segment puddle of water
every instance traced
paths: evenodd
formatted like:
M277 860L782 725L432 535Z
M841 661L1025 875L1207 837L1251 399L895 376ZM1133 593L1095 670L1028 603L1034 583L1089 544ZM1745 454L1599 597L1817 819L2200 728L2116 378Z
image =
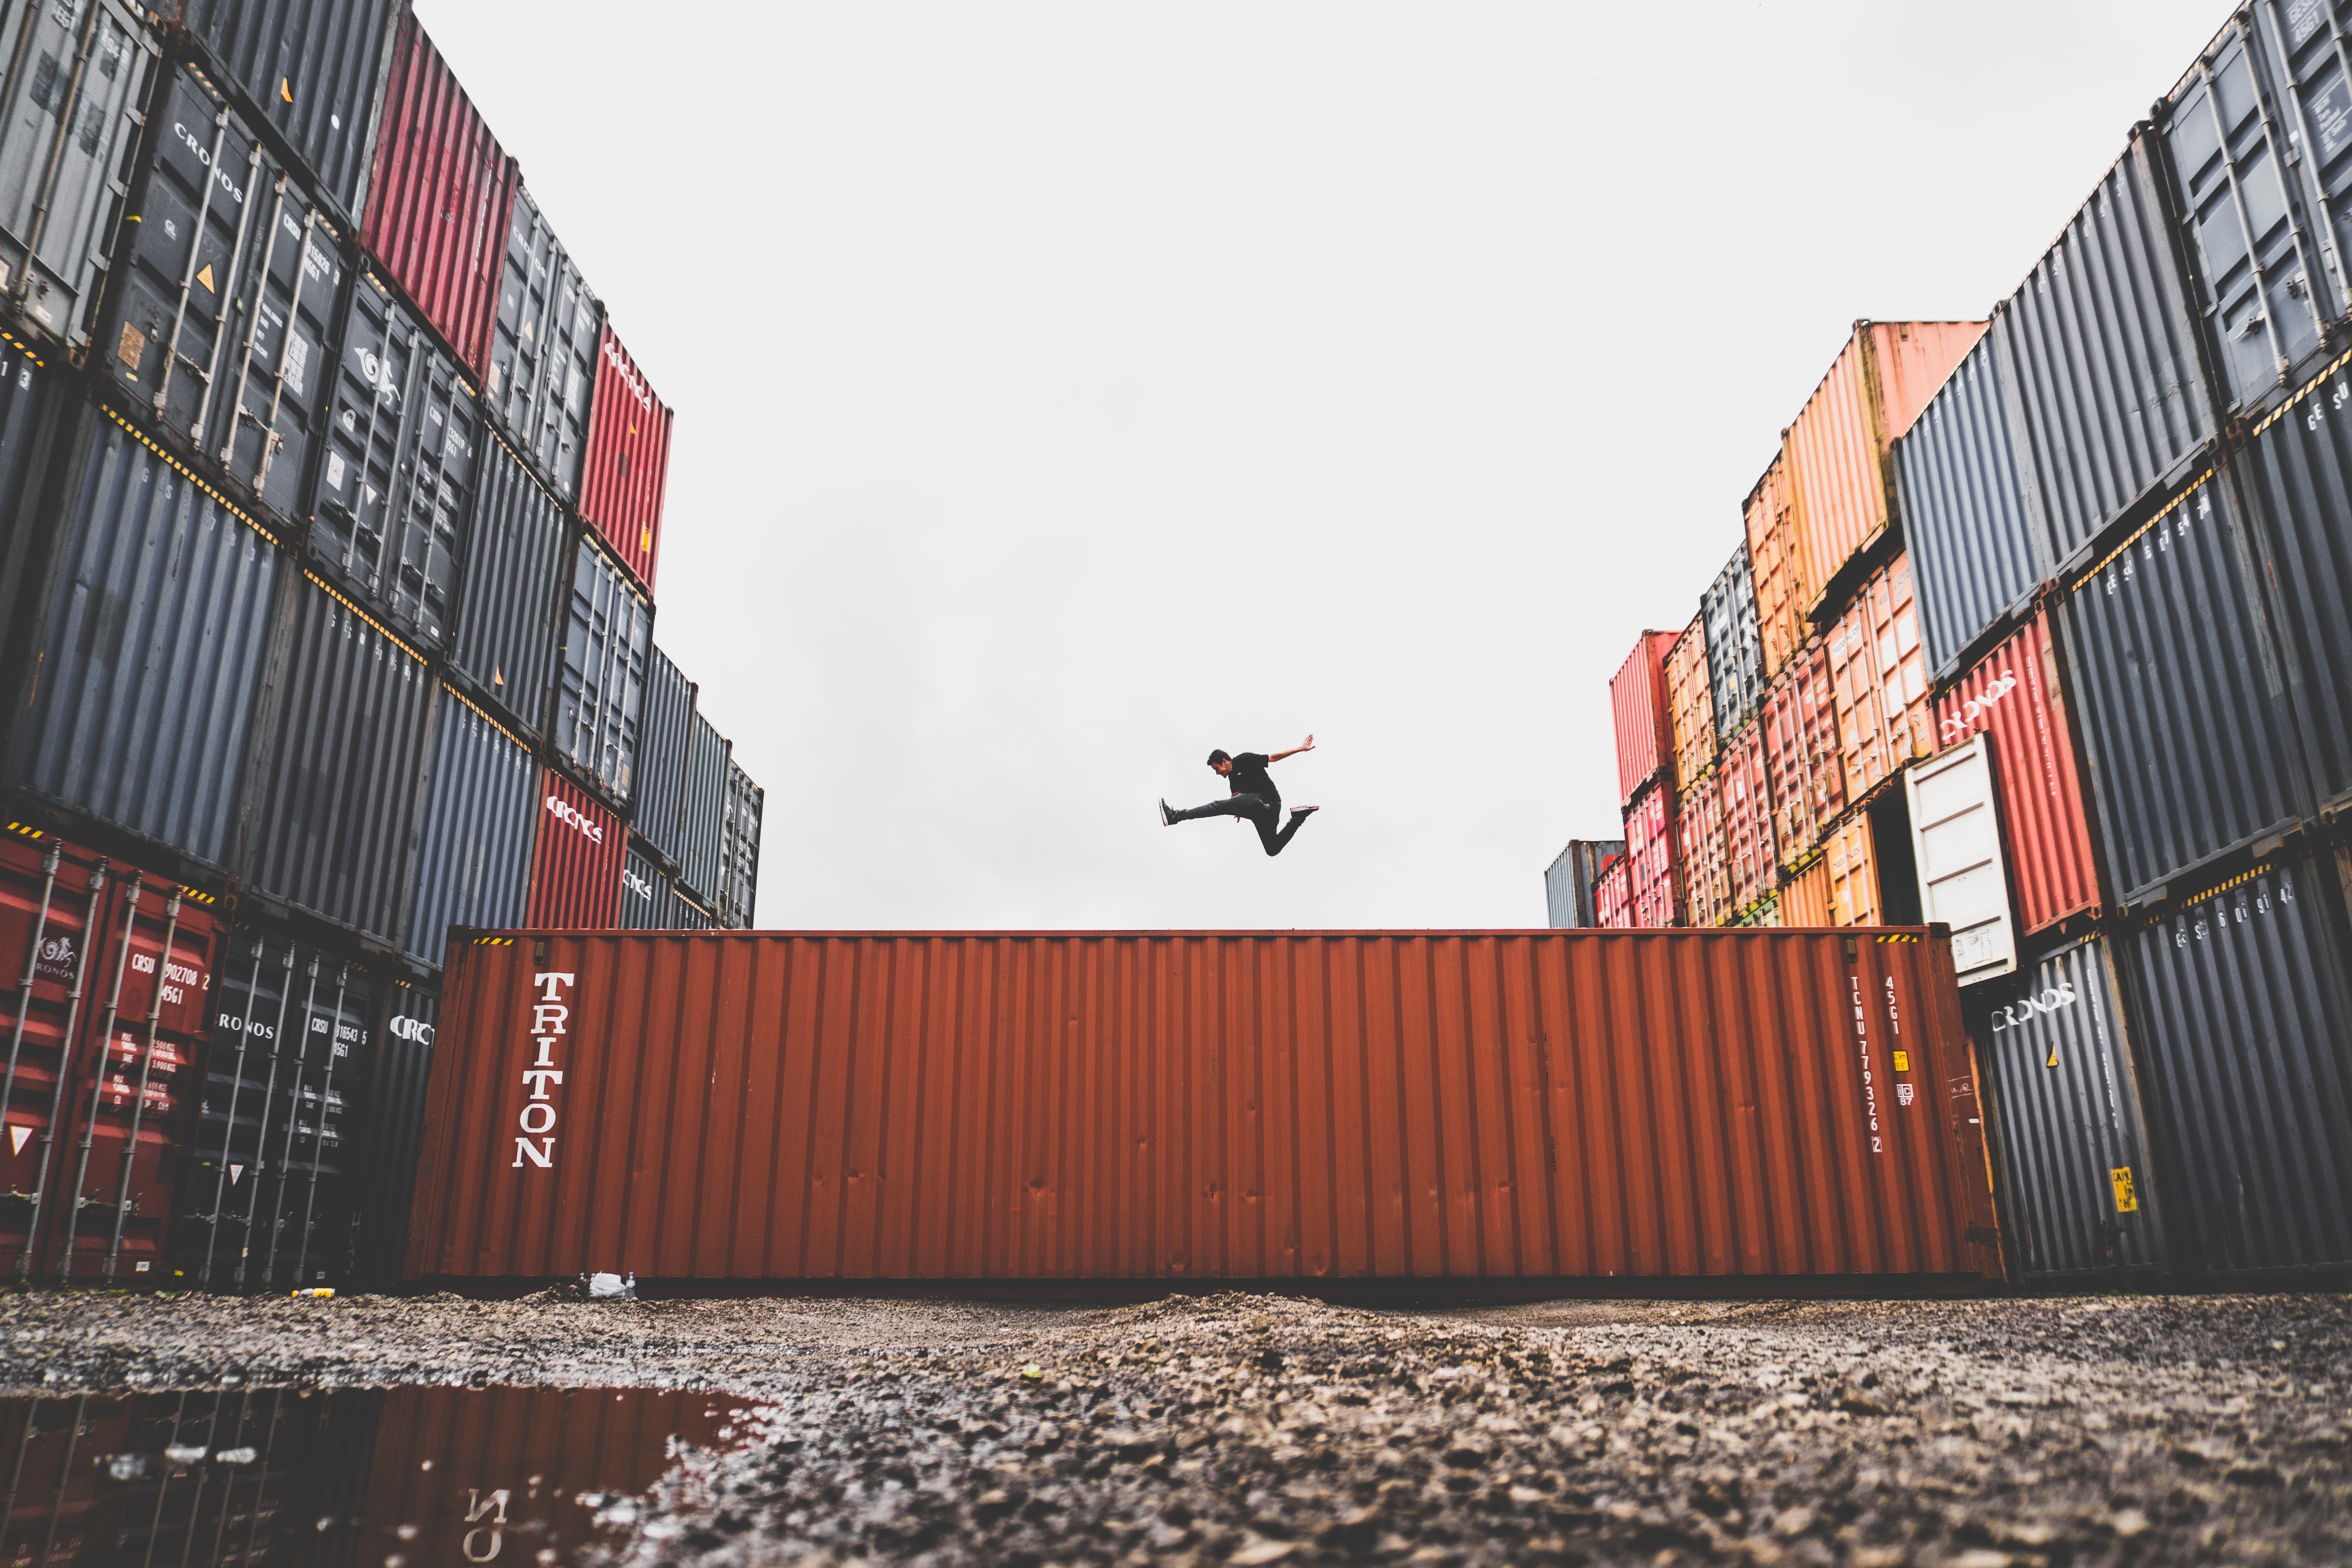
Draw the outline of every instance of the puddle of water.
M759 1408L731 1395L630 1389L411 1388L325 1392L284 1389L0 1400L0 1568L102 1563L168 1568L335 1564L356 1568L436 1568L469 1563L543 1566L569 1562L592 1542L617 1540L637 1521L637 1498L671 1467L679 1444L723 1449L747 1438Z

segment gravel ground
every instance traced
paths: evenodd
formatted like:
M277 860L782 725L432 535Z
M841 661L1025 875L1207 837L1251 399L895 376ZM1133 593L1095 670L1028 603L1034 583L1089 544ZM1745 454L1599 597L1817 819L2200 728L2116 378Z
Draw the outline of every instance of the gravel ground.
M516 1302L354 1297L326 1303L44 1296L0 1299L0 1380L12 1392L112 1391L261 1384L517 1383L718 1387L775 1407L751 1446L725 1455L688 1454L615 1554L628 1564L902 1561L945 1563L1713 1562L1950 1565L2352 1562L2352 1312L2343 1296L2116 1297L1929 1302L1564 1303L1466 1310L1388 1312L1236 1294L1107 1309L775 1299L588 1304L551 1292Z

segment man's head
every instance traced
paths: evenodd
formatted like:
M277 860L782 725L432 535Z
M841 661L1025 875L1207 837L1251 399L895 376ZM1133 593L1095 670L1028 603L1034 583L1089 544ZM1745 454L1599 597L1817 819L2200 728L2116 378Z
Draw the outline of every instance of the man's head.
M1207 765L1221 776L1230 776L1232 770L1232 760L1228 752L1221 749L1211 752L1207 760Z

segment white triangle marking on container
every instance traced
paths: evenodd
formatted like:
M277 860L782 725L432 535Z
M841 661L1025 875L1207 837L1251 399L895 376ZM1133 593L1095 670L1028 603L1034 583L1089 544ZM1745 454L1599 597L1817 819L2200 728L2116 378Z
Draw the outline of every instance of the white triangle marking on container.
M29 1126L19 1126L8 1129L12 1145L12 1153L20 1153L29 1138L31 1130Z
M241 1177L245 1165L241 1163L233 1163L229 1166L231 1185L236 1184Z

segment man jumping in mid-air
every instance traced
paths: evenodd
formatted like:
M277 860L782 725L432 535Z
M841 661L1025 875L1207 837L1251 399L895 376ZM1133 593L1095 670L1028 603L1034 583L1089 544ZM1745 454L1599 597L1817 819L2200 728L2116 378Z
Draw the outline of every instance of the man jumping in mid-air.
M1271 763L1315 748L1311 733L1298 747L1268 755L1246 752L1234 756L1221 749L1211 752L1207 765L1230 782L1231 798L1185 811L1171 810L1163 798L1159 804L1162 826L1213 816L1232 816L1246 819L1255 826L1268 857L1279 855L1306 818L1319 808L1312 805L1292 808L1286 824L1276 829L1281 812L1281 797L1266 770Z

